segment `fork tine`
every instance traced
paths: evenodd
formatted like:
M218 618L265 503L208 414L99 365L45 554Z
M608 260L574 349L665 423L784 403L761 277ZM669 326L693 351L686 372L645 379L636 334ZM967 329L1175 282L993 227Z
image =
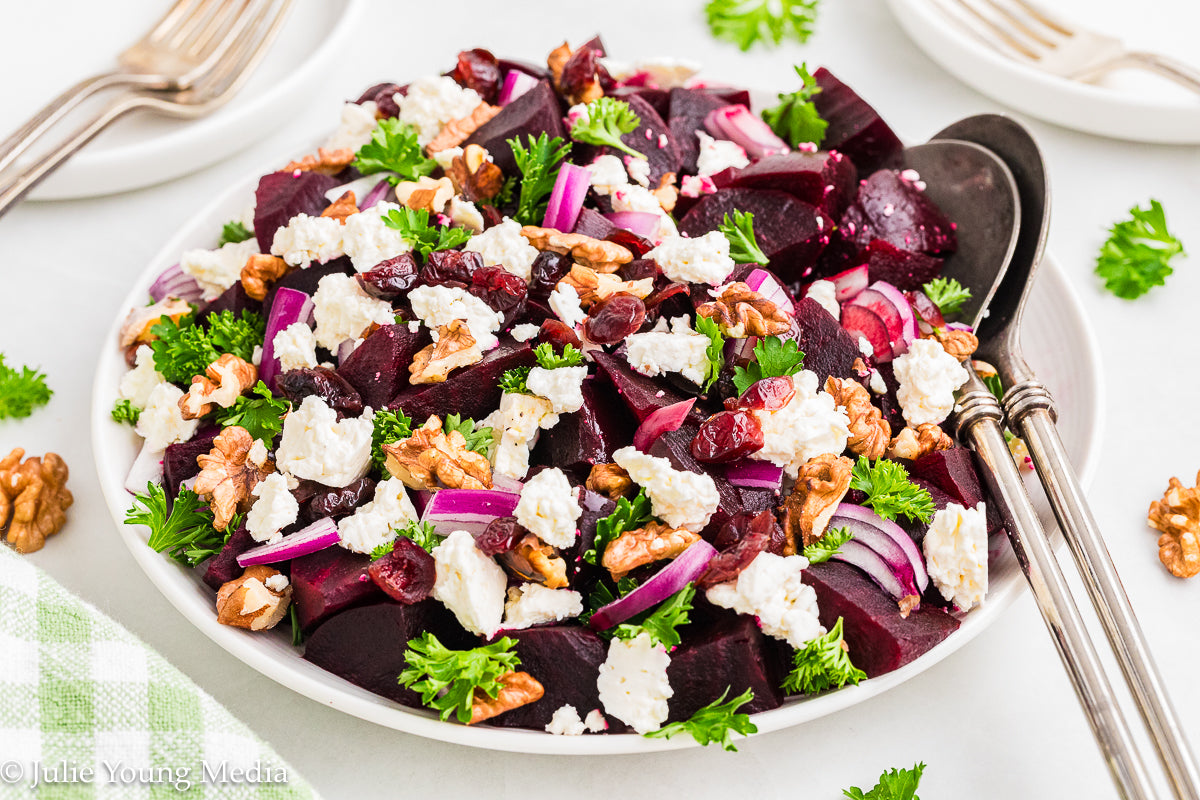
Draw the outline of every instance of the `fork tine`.
M956 7L962 11L955 15L970 26L980 38L1003 53L1032 61L1040 61L1041 54L1027 43L1014 36L990 15L985 13L967 0L952 0Z
M175 34L179 28L192 21L192 8L198 0L178 0L175 4L155 25L151 30L144 35L143 39L148 42L158 41Z
M1028 14L1047 27L1064 36L1071 37L1075 35L1075 31L1060 19L1054 17L1042 9L1024 0L1011 0L1015 3L1025 9Z
M246 8L254 0L225 0L208 20L206 25L192 38L187 47L188 51L195 56L201 56L214 38L229 30L231 22L235 26L243 14Z
M1006 7L995 0L986 0L989 6L1027 37L1047 48L1053 49L1058 46L1056 42L1047 38L1031 27L1028 23L1029 17L1018 16L1018 12Z
M162 43L166 46L176 50L184 50L194 38L198 31L203 30L215 8L219 11L223 0L198 0L192 8L187 25L179 26L170 36L166 37Z
M215 96L210 102L215 105L222 103L234 94L251 75L283 27L294 0L262 0L255 13L244 12L238 20L242 27L230 43L224 57L214 68L204 84L213 86L210 90Z

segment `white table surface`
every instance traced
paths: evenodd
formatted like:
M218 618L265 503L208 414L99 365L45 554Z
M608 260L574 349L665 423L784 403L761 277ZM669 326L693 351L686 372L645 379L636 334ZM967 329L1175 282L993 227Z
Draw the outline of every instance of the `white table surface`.
M997 110L992 103L941 71L903 36L879 0L825 0L818 33L808 44L746 54L707 37L698 2L461 2L442 8L433 27L416 15L417 4L375 0L356 46L311 89L310 102L282 132L257 142L225 163L166 185L104 198L24 205L0 220L3 289L0 293L0 347L13 363L40 364L56 393L50 405L25 422L0 422L0 452L19 445L34 453L55 450L68 460L76 502L66 529L30 559L150 643L276 747L328 798L375 797L663 796L730 797L750 789L763 798L835 798L851 783L868 788L882 769L926 761L925 798L1104 798L1117 796L1032 600L1026 595L989 630L940 664L882 697L802 727L745 741L738 755L700 749L643 756L568 759L486 752L407 736L327 709L257 674L193 630L148 581L119 540L95 478L87 424L93 366L125 288L169 234L218 191L274 155L285 153L331 125L343 100L380 79L401 80L450 68L457 50L477 46L537 61L565 37L577 44L599 30L614 57L670 53L701 60L712 77L753 86L791 86L793 62L828 65L881 111L894 127L917 139L967 114ZM1194 249L1200 249L1200 148L1130 145L1029 121L1045 150L1056 194L1050 245L1079 289L1105 355L1107 423L1100 470L1088 495L1191 740L1200 744L1200 634L1200 577L1187 583L1169 576L1157 561L1156 533L1145 526L1145 510L1174 474L1188 481L1200 464L1200 425L1194 424L1200 381L1194 348L1200 273L1184 260L1166 286L1131 304L1104 293L1090 271L1108 225L1151 196L1164 202L1173 230ZM5 44L29 51L31 62L48 51L54 31L31 31Z

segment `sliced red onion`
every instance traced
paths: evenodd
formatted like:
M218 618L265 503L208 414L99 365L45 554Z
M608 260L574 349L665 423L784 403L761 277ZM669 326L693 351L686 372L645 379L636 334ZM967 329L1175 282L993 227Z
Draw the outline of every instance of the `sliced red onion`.
M757 159L768 155L788 153L789 149L786 143L776 135L766 123L754 114L744 105L731 105L713 110L705 117L704 126L714 137L732 141L743 147L750 159Z
M289 560L327 548L339 542L340 538L336 523L328 516L314 522L301 530L284 537L278 542L263 545L250 549L237 557L238 566L246 567L258 564L266 564Z
M337 352L337 362L340 367L346 360L352 354L356 348L356 344L357 340L353 339L347 339L339 344Z
M874 538L868 536L868 529L891 541L893 545L901 551L910 564L917 588L923 593L928 586L929 578L921 551L909 535L895 522L881 517L868 508L850 503L842 503L837 507L829 524L830 527L849 527L855 538L882 553L882 549L873 547Z
M911 570L905 572L908 568L907 561L889 561L868 546L852 539L841 546L839 550L832 558L859 568L890 596L899 603L907 597L920 596L912 580Z
M505 475L494 473L492 475L492 490L502 492L513 494L520 495L524 484L520 481Z
M754 269L747 275L746 282L750 289L756 292L790 315L794 315L794 306L788 294L779 282L769 271L761 269Z
M563 232L569 232L573 230L591 182L591 172L587 168L564 162L558 173L549 200L542 227L553 228Z
M386 180L380 179L370 191L366 195L359 204L360 211L365 210L372 207L380 201L387 193L392 185Z
M434 493L422 513L422 521L432 524L436 532L444 536L462 529L475 536L480 535L495 518L513 516L520 496L509 492L491 490L443 489Z
M974 328L967 324L959 322L950 322L945 325L946 328L952 330L960 330L974 333Z
M747 458L724 465L724 473L727 480L733 485L748 488L764 489L776 491L780 489L784 469L768 461Z
M907 351L908 347L917 337L917 331L916 316L913 311L911 303L897 287L885 281L877 281L869 287L883 295L899 314L903 328L901 334L903 344L902 348L893 348L897 354Z
M539 83L538 79L519 70L512 69L506 74L497 104L502 107L510 103L533 88Z
M835 297L839 303L849 301L868 286L869 280L868 266L864 264L844 271L827 279L835 285Z
M709 562L717 553L716 549L706 541L700 540L689 546L685 551L647 580L624 596L598 609L590 618L589 625L595 630L606 630L664 601L698 578L703 573Z
M161 448L151 448L144 442L142 447L130 468L124 486L132 494L138 494L146 491L147 483L161 483L163 476L163 458L165 450Z
M636 430L633 437L633 446L645 453L665 433L676 430L682 425L696 401L696 397L659 408L650 414L639 426Z
M203 291L193 277L183 272L179 264L175 264L165 270L154 282L149 289L149 294L156 303L169 296L174 296L191 303L197 303L203 298Z
M743 339L727 338L724 346L723 352L726 362L739 365L744 364L753 358L753 351L758 342L760 337L749 336Z
M622 212L612 212L604 215L608 220L618 227L631 232L645 239L653 240L657 238L660 222L659 215L649 212L642 212L624 211Z
M274 356L274 338L278 332L297 322L306 322L313 308L312 299L307 293L282 286L277 291L265 329L262 358L260 364L259 377L273 392L275 378L280 370L279 360Z

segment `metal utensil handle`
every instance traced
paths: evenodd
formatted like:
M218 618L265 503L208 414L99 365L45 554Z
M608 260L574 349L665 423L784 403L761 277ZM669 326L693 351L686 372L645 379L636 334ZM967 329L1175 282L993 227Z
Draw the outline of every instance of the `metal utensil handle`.
M1013 383L1002 399L1011 425L1025 441L1058 522L1131 692L1170 780L1175 796L1181 800L1200 800L1200 773L1161 679L1144 636L1055 427L1053 401L1049 392L1036 379Z
M1156 795L1120 707L1067 586L1047 536L1040 523L1011 456L1000 424L1003 417L999 403L973 371L960 397L957 424L959 437L973 448L985 480L1004 521L1009 539L1078 697L1119 792L1127 800L1152 800Z
M1093 80L1118 69L1128 68L1139 69L1154 73L1196 93L1200 93L1200 71L1185 63L1156 53L1137 51L1130 51L1071 76L1079 80L1088 81Z

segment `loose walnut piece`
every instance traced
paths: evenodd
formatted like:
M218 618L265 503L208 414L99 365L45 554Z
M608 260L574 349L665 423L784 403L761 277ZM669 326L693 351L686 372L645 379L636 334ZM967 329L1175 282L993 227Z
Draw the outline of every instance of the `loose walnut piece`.
M585 484L586 488L614 500L633 494L634 485L627 471L615 463L600 463L594 465L591 469Z
M230 408L242 393L256 384L258 372L254 365L227 352L207 367L205 376L193 376L188 392L179 399L179 408L184 419L198 419L213 410L214 405L224 408Z
M241 272L240 281L246 293L250 298L261 301L266 297L271 284L288 273L292 268L280 257L264 254L256 254L249 257Z
M543 697L544 689L541 683L527 673L510 671L497 678L502 686L494 700L481 690L476 689L472 700L471 719L467 724L474 724L492 718L512 709L535 702Z
M57 454L49 453L40 458L32 457L21 462L25 452L22 448L14 448L0 463L0 530L7 528L7 540L19 553L30 553L42 549L47 538L61 530L66 520L66 511L73 503L73 495L66 487L69 471L65 463Z
M505 565L523 579L543 583L548 589L567 588L566 563L555 548L543 542L534 534L528 533L507 552L499 556Z
M596 301L606 299L617 293L627 293L642 299L646 298L653 290L654 279L649 277L633 281L622 281L618 275L609 273L601 273L580 264L574 264L568 274L561 279L560 284L565 284L575 289L579 297L581 306L586 309Z
M651 521L642 528L626 531L608 544L602 558L602 566L607 568L615 581L637 567L661 560L674 558L700 539L699 535L683 528L676 529L656 521Z
M885 456L890 459L900 458L912 461L936 451L949 449L954 446L952 438L944 432L940 426L932 423L923 423L914 428L910 426L903 428L889 444Z
M1200 574L1200 474L1196 479L1197 486L1186 488L1177 478L1172 477L1162 499L1151 503L1148 514L1149 525L1163 533L1158 541L1160 560L1173 575L1180 578L1188 578Z
M150 331L152 327L160 321L161 317L166 316L175 322L191 312L191 306L186 301L174 296L169 296L153 304L131 310L123 324L120 333L120 345L125 349L136 343L150 342L156 338Z
M498 106L493 106L486 103L481 103L466 117L450 121L443 128L426 146L427 153L432 154L457 146L464 142L480 127L497 115L502 109Z
M432 414L421 428L417 429L412 436L392 444L383 445L388 473L398 478L410 488L419 490L445 488L480 489L491 489L491 468L487 457L466 448L466 440L459 431L443 432L441 419Z
M355 193L351 190L347 190L332 203L322 211L320 216L335 219L344 224L348 217L359 212L356 202L356 198Z
M249 456L256 439L246 430L239 426L228 426L213 441L213 448L209 453L199 455L196 460L201 469L193 486L193 491L209 500L214 517L213 525L218 530L224 531L235 514L241 511L246 511L251 503L251 490L275 468L269 461L260 466L253 463Z
M782 525L785 534L784 555L792 555L798 552L802 546L810 545L822 537L834 512L849 489L853 464L849 458L827 454L812 457L801 466L793 489L782 505Z
M677 177L675 172L669 172L664 174L660 180L659 186L651 192L658 201L663 210L669 213L673 212L679 196L679 192L676 186Z
M480 362L483 358L481 350L466 323L462 320L455 319L437 329L438 341L418 351L409 367L411 384L443 383L452 370Z
M979 342L974 333L965 330L946 328L934 328L932 333L924 337L939 342L946 352L961 362L969 358L978 347Z
M280 572L266 565L254 565L246 568L242 576L222 585L217 593L216 606L219 623L255 631L270 629L280 622L287 613L292 595L292 588L289 583L280 591L272 590L267 582L275 576L281 576Z
M521 234L535 249L563 254L570 254L575 261L599 273L611 273L633 260L633 253L622 245L574 233L563 233L555 229L527 225L522 227Z
M781 335L790 329L790 317L774 303L752 289L744 282L734 282L724 288L719 298L701 305L697 308L697 314L715 320L724 335L734 338L745 338L749 336Z
M424 210L431 213L440 213L444 211L446 205L455 194L454 185L450 179L446 177L435 179L422 175L417 181L408 181L397 184L394 190L398 200L402 204L413 210Z
M280 171L291 172L298 170L303 171L319 172L328 175L335 175L352 163L355 157L355 150L348 148L342 148L334 150L319 148L316 154L307 155L300 160L290 162Z
M504 185L504 176L499 167L490 160L488 152L480 145L472 144L464 148L463 154L453 158L446 174L451 180L457 193L461 195L463 200L471 202L491 199L498 195Z
M882 457L887 449L891 434L891 426L883 417L881 411L872 404L870 395L862 385L852 379L842 379L831 376L826 380L825 391L833 397L835 404L844 408L849 419L849 436L846 447L853 453L874 460Z

